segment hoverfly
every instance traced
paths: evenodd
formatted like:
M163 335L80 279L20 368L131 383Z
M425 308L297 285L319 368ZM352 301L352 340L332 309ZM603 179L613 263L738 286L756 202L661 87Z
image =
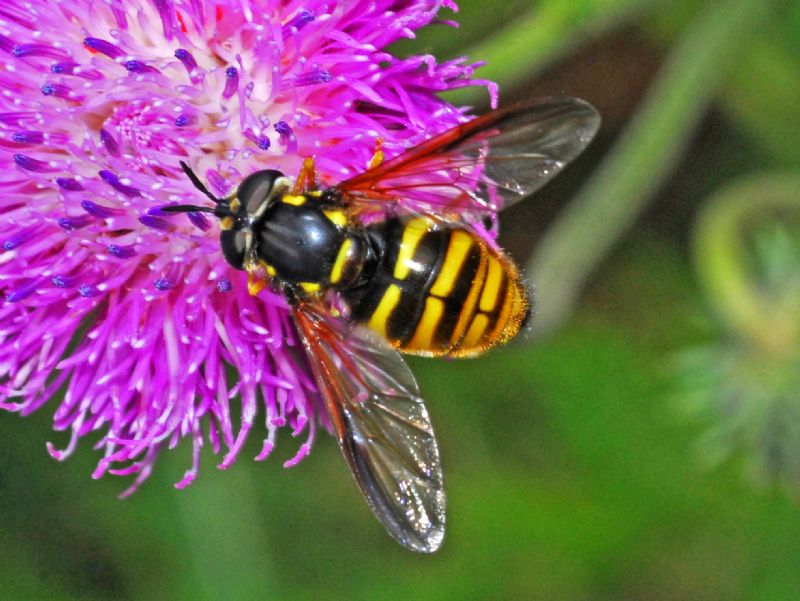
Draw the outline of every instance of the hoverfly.
M586 147L599 126L599 114L585 101L561 97L492 112L446 131L384 163L379 148L368 170L330 187L318 187L312 159L307 159L296 181L276 170L261 170L246 177L230 197L216 198L185 163L180 164L193 183L215 206L175 205L163 209L176 212L203 211L221 219L221 249L231 266L248 272L251 294L269 286L287 298L327 412L347 463L372 511L396 540L414 551L434 552L444 537L445 501L441 463L431 422L414 377L399 353L455 357L473 356L516 335L529 312L529 302L515 263L469 224L491 216L541 187Z

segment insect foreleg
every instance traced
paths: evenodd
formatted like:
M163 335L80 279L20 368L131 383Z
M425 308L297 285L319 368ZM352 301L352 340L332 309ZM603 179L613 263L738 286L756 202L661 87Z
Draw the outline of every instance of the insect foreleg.
M368 165L368 169L372 169L377 167L381 165L385 158L385 154L382 148L383 144L383 139L377 136L375 143L375 151Z
M315 165L313 157L309 157L304 160L302 168L295 182L292 192L293 195L299 195L317 188L317 179Z

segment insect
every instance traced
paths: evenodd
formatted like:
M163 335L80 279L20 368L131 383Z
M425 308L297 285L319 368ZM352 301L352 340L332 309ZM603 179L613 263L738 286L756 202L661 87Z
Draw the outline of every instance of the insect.
M492 112L447 131L385 162L379 147L367 171L329 187L317 186L313 160L307 159L296 181L275 170L261 170L246 177L230 197L214 197L186 163L180 163L185 173L214 206L172 205L164 211L212 213L221 220L221 251L234 268L247 271L250 291L256 295L265 285L283 294L289 303L313 373L345 459L372 511L396 540L414 551L433 552L442 544L445 524L445 497L439 452L430 418L414 378L399 353L454 357L474 356L516 335L529 312L529 300L513 261L470 225L520 200L543 185L585 148L599 127L599 115L586 101L561 97Z

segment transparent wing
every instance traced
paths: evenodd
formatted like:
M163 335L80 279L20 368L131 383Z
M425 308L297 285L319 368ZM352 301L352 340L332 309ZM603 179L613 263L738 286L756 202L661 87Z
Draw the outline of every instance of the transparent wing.
M432 552L438 549L443 539L445 522L445 498L439 452L430 419L413 376L398 352L364 327L347 330L320 309L301 303L295 309L295 318L311 363L312 369L346 461L372 511L396 540L413 551Z
M451 210L497 212L524 198L545 184L588 145L599 127L600 117L596 110L584 101L569 97L543 99L531 104L495 111L453 128L379 166L338 184L335 188L354 203L364 205L366 210L381 210L377 204L402 199L416 210L436 213Z

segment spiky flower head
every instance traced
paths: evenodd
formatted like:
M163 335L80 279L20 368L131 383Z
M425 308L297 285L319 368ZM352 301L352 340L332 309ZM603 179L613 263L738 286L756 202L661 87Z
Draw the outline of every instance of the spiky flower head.
M800 309L800 178L795 174L775 174L753 176L723 188L704 205L696 230L694 245L697 270L709 304L715 311L714 335L705 345L682 352L677 358L679 400L690 415L707 428L697 447L703 463L713 466L732 457L743 456L748 478L762 486L780 482L793 496L800 496Z
M55 459L67 458L82 437L94 432L103 455L93 476L136 474L131 491L148 475L159 450L191 438L195 457L179 488L195 478L204 441L223 454L220 467L229 467L252 431L264 438L259 460L271 453L278 428L286 427L303 440L287 467L308 454L318 423L314 386L306 371L284 300L265 291L258 298L248 295L245 274L229 267L220 254L217 225L198 213L176 214L160 210L167 204L197 202L197 193L179 169L180 159L189 162L216 194L228 194L245 175L265 167L296 175L305 156L315 155L319 172L331 183L365 168L379 136L391 155L465 119L461 111L437 98L436 92L477 83L463 59L439 64L430 55L398 59L384 49L390 44L431 23L446 0L307 1L255 0L58 0L0 4L0 382L0 407L26 416L59 394L54 429L69 432L64 448L47 445Z

